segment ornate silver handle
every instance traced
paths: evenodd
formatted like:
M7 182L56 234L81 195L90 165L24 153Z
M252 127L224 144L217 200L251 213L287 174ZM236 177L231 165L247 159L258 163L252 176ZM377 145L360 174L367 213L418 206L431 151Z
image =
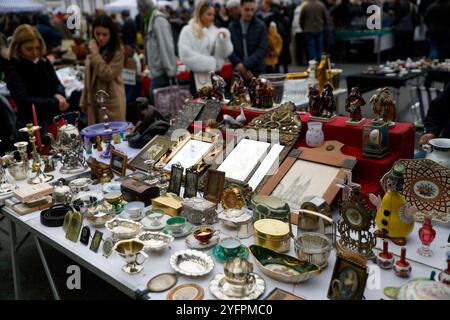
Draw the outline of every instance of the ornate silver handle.
M332 244L334 248L336 244L336 226L335 222L331 218L320 213L309 210L303 209L299 209L298 212L312 215L317 216L327 221L332 224ZM297 227L298 225L298 219L297 221ZM291 225L289 223L289 225L291 229Z

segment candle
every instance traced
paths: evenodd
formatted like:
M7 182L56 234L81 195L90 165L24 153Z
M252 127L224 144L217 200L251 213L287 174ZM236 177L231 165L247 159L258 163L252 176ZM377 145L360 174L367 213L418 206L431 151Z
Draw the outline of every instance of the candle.
M33 122L34 126L38 126L38 122L37 117L35 106L36 105L32 104ZM35 134L37 147L39 148L41 147L41 143L40 130L36 130Z

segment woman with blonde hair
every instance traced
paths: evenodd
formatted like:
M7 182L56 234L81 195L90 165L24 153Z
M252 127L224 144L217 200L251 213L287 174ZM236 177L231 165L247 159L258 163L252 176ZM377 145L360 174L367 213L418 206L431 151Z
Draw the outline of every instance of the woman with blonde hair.
M65 98L64 88L60 82L52 65L46 57L46 46L39 32L33 27L27 24L19 26L14 32L8 53L9 60L5 68L5 78L9 91L17 106L17 124L19 128L25 124L33 122L32 104L34 105L39 123L42 127L41 137L47 131L47 124L53 123L53 117L69 108L69 105Z
M124 82L122 76L125 59L124 53L116 26L111 18L106 15L100 15L94 20L92 28L93 38L89 43L89 48L90 52L85 62L85 84L80 103L81 108L88 116L88 124L92 125L103 121L103 113L98 104L96 98L96 93L100 90L106 91L110 98L106 104L106 113L111 121L126 121L126 99Z
M208 1L202 0L196 6L193 17L180 33L178 45L180 58L189 70L192 72L195 84L191 81L191 93L194 93L202 87L211 84L210 76L210 72L216 71L220 71L229 55L233 52L233 46L231 42L230 34L228 30L223 28L217 28L214 24L215 9L212 3Z

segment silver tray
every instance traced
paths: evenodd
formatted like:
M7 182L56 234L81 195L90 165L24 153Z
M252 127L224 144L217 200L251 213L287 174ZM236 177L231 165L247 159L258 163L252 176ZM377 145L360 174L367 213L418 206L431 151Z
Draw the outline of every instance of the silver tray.
M181 274L188 276L202 276L207 274L211 272L214 267L213 259L209 256L199 251L195 250L181 250L174 253L170 258L170 264L174 270Z
M256 273L251 273L255 276L256 280L254 288L250 291L245 287L233 285L227 282L224 274L219 272L213 279L210 283L209 287L212 294L217 298L221 300L253 300L257 299L265 292L266 286L264 279Z

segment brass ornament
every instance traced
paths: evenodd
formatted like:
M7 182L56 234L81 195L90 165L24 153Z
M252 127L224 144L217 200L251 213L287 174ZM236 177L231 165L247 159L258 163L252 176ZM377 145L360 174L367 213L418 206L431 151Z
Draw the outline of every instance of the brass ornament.
M244 198L242 192L239 188L235 187L229 187L223 191L221 203L225 210L226 209L241 209L244 205Z

